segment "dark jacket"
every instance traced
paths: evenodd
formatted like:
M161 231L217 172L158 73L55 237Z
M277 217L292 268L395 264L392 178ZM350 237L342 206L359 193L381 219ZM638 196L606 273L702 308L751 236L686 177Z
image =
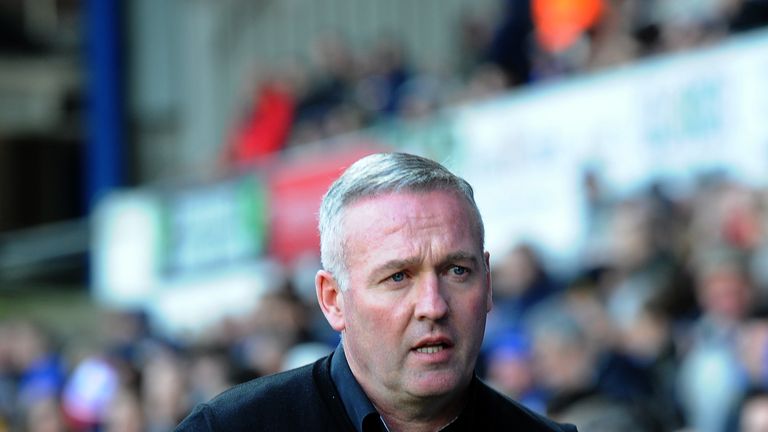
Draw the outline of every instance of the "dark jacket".
M233 387L207 403L198 405L190 415L176 428L176 432L212 431L355 431L330 375L330 356L321 359L313 364L279 374L259 378ZM475 377L471 385L469 403L457 420L444 430L448 431L517 430L529 432L552 431L575 432L576 428L570 425L560 425L534 413L526 408L494 391Z

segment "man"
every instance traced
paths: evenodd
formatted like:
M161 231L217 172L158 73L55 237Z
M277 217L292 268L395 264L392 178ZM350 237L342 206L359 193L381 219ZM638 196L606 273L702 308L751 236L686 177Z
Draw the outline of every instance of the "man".
M488 252L484 252L484 227L469 184L433 161L404 153L370 155L351 165L331 187L323 199L319 217L323 270L318 271L315 281L319 305L331 326L342 334L342 341L335 352L311 365L239 385L199 407L176 429L180 431L243 431L247 430L302 431L444 431L467 430L575 431L575 426L557 424L537 415L490 389L475 376L474 368L484 334L486 315L492 305Z

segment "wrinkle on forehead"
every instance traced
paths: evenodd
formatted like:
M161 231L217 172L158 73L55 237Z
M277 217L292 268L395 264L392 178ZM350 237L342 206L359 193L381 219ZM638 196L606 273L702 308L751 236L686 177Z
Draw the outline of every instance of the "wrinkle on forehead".
M368 203L372 202L392 196L403 196L426 197L431 194L441 194L446 197L452 197L463 205L460 206L473 225L477 225L480 222L474 219L478 218L474 213L471 206L462 195L454 191L436 189L438 190L420 191L398 191L379 194L354 200L345 207L341 221L342 225L346 226L347 216L350 210L361 207ZM403 224L412 220L425 219L431 219L433 215L428 207L426 207L418 200L400 202L407 207L409 218ZM392 226L391 232L395 232L400 228ZM394 215L391 219L393 223L398 219Z
M371 248L379 247L378 254L366 258L377 261L406 260L437 263L445 261L448 255L460 253L473 255L473 261L482 261L482 245L473 222L474 213L460 196L451 192L439 191L419 193L396 193L368 198L358 201L346 210L343 221L345 225L344 245L347 265L360 264L361 255L369 254ZM354 213L354 222L349 218ZM471 239L471 244L467 244L467 238ZM392 204L392 208L387 208L387 204ZM380 248L385 242L387 247Z
M366 238L375 235L389 235L396 234L402 231L407 235L420 231L438 231L437 235L446 235L445 224L452 222L446 220L443 214L435 213L433 208L426 207L417 200L401 200L398 204L406 207L393 209L388 218L380 218L380 210L366 204L385 197L378 196L358 201L346 211L342 222L346 226L344 238L345 244L349 242L349 234L361 235ZM347 226L348 216L350 210L363 211L367 218L357 221L358 225L354 227ZM410 193L407 195L423 195L423 193ZM466 212L468 217L470 212Z

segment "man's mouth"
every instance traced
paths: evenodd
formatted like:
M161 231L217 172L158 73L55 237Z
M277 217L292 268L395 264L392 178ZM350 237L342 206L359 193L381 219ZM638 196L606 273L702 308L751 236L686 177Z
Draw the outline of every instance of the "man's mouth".
M416 349L417 352L425 354L434 354L439 352L443 350L445 346L443 344L439 344L437 345L432 345L420 347Z
M453 341L448 337L440 335L426 337L417 342L412 349L415 352L421 354L426 354L430 355L439 353L454 346Z

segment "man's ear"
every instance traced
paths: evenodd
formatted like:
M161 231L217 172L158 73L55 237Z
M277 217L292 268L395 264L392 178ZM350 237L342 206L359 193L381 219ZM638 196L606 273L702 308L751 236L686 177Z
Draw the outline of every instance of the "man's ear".
M485 282L487 291L487 312L490 312L493 306L492 289L492 280L490 268L490 254L486 251L484 254L484 262L486 273L486 278Z
M317 298L320 307L326 319L334 330L341 332L345 329L343 298L340 287L336 279L330 272L323 270L319 270L316 275L315 281Z

